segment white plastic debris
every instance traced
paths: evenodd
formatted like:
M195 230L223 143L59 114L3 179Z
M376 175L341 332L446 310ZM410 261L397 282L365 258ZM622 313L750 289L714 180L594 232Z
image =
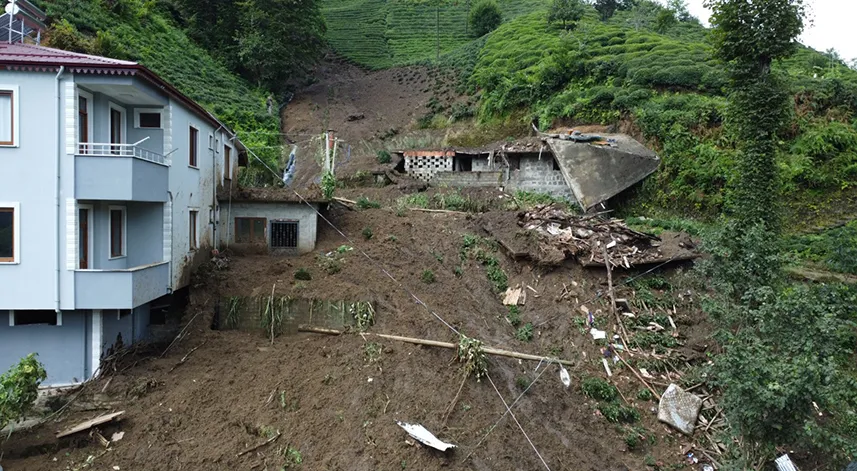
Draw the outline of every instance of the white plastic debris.
M606 339L607 335L606 332L595 328L593 328L589 331L594 340Z
M113 434L112 433L111 440L113 442L117 442L121 440L124 436L125 432L124 431L120 431Z
M714 467L712 465L708 464L704 464L702 467L702 471L715 471Z
M560 378L562 382L566 388L570 387L571 381L570 376L566 369L561 365L560 366Z
M661 397L658 410L658 419L672 426L687 435L692 435L702 404L702 399L695 395L684 391L678 386L674 384L670 385Z
M405 423L400 421L395 422L408 433L412 437L423 444L441 451L445 451L451 448L456 448L456 445L446 443L440 440L433 434L423 427L422 425Z
M788 455L789 454L784 454L775 460L775 463L779 471L798 471Z

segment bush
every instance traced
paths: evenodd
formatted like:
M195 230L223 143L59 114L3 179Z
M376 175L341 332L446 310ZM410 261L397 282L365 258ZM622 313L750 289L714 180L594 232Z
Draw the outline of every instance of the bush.
M581 386L583 393L587 396L594 399L604 401L612 401L616 399L618 395L618 391L616 387L599 378L590 377L583 380Z
M611 422L634 423L640 420L640 415L638 411L632 407L619 405L614 403L603 403L598 406L598 409L607 420Z
M573 29L578 21L583 17L584 7L580 0L553 0L549 9L547 20L548 25L559 21L564 29Z
M372 208L376 209L381 207L380 203L368 199L368 198L361 196L356 202L357 208L363 210Z
M430 270L424 270L421 274L420 278L424 283L429 284L434 283L436 280L435 274Z
M506 315L506 319L509 324L517 328L522 322L519 308L516 306L508 306L508 314Z
M31 354L20 360L18 364L4 374L0 376L0 429L4 428L9 424L22 418L31 408L38 395L38 385L47 378L46 370L36 359L36 354Z
M294 278L297 280L309 281L312 280L312 276L311 276L310 272L303 268L299 268L294 274Z
M369 227L365 227L362 231L362 235L364 239L368 240L372 239L373 235L373 230Z
M391 163L392 159L391 155L388 151L384 150L379 150L377 153L377 162L380 164L387 164Z
M519 340L525 342L530 342L533 338L533 327L532 323L527 323L516 331L515 337Z
M478 0L473 6L470 11L468 21L474 35L478 37L487 34L497 28L502 22L502 14L496 0Z

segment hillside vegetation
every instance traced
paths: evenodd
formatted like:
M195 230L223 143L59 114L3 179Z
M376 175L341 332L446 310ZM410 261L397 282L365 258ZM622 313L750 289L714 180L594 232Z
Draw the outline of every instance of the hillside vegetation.
M331 45L339 54L360 65L375 69L404 65L435 58L439 41L441 54L451 52L475 39L467 24L471 1L461 1L442 6L437 11L431 3L420 3L407 0L322 0L322 10L328 29L327 38ZM546 8L550 0L508 0L501 2L502 14L507 21L526 13Z

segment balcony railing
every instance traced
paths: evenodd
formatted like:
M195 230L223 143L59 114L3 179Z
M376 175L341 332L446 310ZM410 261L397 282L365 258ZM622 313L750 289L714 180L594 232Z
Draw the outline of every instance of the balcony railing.
M100 143L79 143L77 155L81 155L101 157L128 157L140 159L164 166L171 166L170 157L138 147L141 143L148 139L147 138L132 144Z

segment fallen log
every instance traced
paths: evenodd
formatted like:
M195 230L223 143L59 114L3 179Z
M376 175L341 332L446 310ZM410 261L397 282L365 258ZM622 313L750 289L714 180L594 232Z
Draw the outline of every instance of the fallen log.
M123 415L126 411L119 411L111 414L103 415L81 423L71 428L56 434L56 438L61 438L81 432L102 424L110 422Z
M551 361L568 366L576 366L574 362L566 360L505 350L488 347L483 347L482 351L487 354L512 358L535 361ZM377 337L420 345L437 347L458 350L458 345L452 343L393 335L383 334L366 333L363 335L372 335ZM298 325L298 332L304 332L331 335L339 335L343 332L336 330L304 325Z

